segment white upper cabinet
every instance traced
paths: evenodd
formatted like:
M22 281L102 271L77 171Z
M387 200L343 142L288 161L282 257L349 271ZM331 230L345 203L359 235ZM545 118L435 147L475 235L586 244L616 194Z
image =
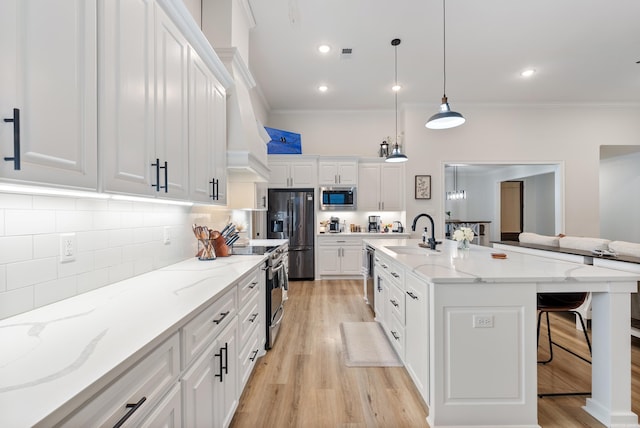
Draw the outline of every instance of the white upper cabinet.
M188 182L187 63L188 43L157 4L142 0L115 0L102 3L101 24L101 45L99 62L102 72L99 87L100 113L100 143L104 190L112 192L183 199L187 197Z
M290 159L294 155L288 155L288 159L284 159L280 157L274 157L269 159L269 167L271 171L269 182L269 188L313 188L317 186L317 159L301 158L303 157Z
M362 211L400 211L404 210L404 194L405 182L404 165L400 164L378 163L360 163L359 168L358 209Z
M323 160L318 162L318 177L319 185L332 185L353 186L357 185L358 175L358 165L357 160L349 161L339 161Z
M224 150L226 146L226 132L225 89L219 83L195 51L191 49L189 53L189 155L190 199L205 202L222 205L226 204L226 154Z
M44 2L32 0L2 0L0 8L0 50L3 54L0 63L0 117L5 120L0 120L0 180L36 183L75 188L97 189L97 165L96 34L96 1L49 0ZM18 131L18 121L13 121L15 111L19 116L19 138L14 138L14 125Z

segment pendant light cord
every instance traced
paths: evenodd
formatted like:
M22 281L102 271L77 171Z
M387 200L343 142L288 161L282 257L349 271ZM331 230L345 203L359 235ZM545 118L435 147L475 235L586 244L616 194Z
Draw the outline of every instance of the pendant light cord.
M394 90L395 106L395 142L396 148L398 145L398 135L397 131L398 113L397 100L398 90ZM397 88L398 83L397 76L397 44L393 47L395 48L394 53L395 51L395 81L394 83Z
M443 97L446 98L446 13L445 0L443 0Z

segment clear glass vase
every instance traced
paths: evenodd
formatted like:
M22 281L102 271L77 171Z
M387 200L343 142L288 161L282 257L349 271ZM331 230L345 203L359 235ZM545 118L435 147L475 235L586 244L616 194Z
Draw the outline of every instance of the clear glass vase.
M465 249L465 250L470 248L469 245L470 244L469 240L465 239L458 241L458 249Z

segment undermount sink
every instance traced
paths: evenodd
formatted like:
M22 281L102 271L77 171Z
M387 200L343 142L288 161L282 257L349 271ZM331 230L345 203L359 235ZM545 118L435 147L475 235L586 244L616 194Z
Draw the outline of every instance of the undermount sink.
M397 254L416 255L425 255L430 256L443 254L438 250L432 250L428 248L408 246L388 246L385 248Z

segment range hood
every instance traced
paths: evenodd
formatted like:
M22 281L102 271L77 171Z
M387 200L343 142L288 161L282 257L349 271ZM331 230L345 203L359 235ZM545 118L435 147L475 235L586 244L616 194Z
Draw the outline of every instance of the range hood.
M236 47L230 48L217 48L216 52L223 63L232 76L235 84L228 94L227 103L227 168L229 181L252 182L264 182L269 180L269 169L267 165L267 144L271 138L262 125L256 118L251 101L250 90L257 86Z

